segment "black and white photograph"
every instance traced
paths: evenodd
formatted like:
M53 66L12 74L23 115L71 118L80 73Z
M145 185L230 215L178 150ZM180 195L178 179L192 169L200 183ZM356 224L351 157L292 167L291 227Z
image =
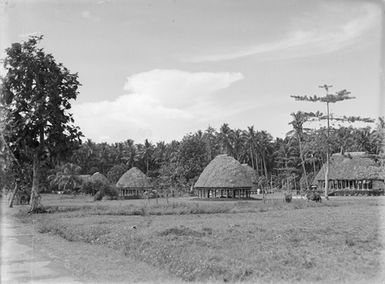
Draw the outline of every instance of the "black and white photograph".
M0 283L240 283L251 284L314 283L385 284L385 0L0 0Z

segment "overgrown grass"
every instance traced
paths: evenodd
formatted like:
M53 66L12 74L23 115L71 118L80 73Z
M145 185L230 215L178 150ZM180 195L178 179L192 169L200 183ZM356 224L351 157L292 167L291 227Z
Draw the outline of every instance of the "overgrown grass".
M112 215L135 216L162 215L180 215L203 214L220 214L231 213L264 212L271 210L284 210L301 209L310 207L337 206L336 204L328 203L323 203L307 202L303 200L296 200L289 204L285 203L281 200L271 200L265 203L259 200L254 201L235 201L231 202L221 201L212 202L198 201L183 201L185 202L172 201L168 203L155 204L154 200L152 204L145 201L134 203L125 203L121 201L116 205L111 206L115 201L103 202L106 204L88 204L52 206L49 205L45 207L49 213L53 214L58 213L68 213L72 212L76 215Z
M120 251L126 255L169 271L184 280L191 281L205 281L209 280L262 282L297 281L309 282L320 281L331 282L373 280L380 269L379 253L383 246L379 232L379 217L380 199L340 199L319 204L296 199L289 203L277 200L264 203L260 201L224 202L175 202L156 204L148 204L144 202L129 203L104 203L96 205L82 204L75 206L60 206L51 208L53 213L29 216L34 219L38 232L58 235L69 241L77 241L101 245Z

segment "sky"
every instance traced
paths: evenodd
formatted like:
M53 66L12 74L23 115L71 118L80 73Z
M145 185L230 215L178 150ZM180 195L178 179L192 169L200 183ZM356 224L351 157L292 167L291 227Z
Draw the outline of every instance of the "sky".
M266 130L275 137L283 137L290 129L290 114L297 111L325 111L326 106L321 103L297 102L289 95L324 95L325 91L318 86L325 84L333 85L331 93L347 88L356 99L332 104L331 111L336 115L350 115L376 118L384 113L384 89L382 68L384 37L384 5L382 1L334 0L281 0L152 0L37 1L31 0L18 1L6 0L2 3L1 51L12 43L25 40L31 35L45 35L40 45L73 72L78 72L81 85L78 96L71 109L76 122L86 137L98 142L116 142L132 139L141 144L147 137L151 142L179 140L188 133L213 127L218 130L223 123L228 123L230 127L244 129L253 125L256 130Z

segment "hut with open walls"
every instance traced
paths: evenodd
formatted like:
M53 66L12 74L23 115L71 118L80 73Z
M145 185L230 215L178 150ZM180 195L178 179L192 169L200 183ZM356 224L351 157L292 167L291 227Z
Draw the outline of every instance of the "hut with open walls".
M224 154L222 154L213 159L202 172L194 186L195 189L199 198L249 198L252 185L252 181L244 167L234 158Z
M347 152L343 154L337 153L332 155L330 160L329 171L329 190L328 188L329 195L355 195L359 194L366 195L375 195L384 194L385 188L385 168L382 160L378 156L367 154L364 152ZM325 186L325 178L326 164L324 164L314 179L313 183L317 188L317 190L322 191Z
M257 193L258 189L258 180L257 175L255 170L247 164L242 164L246 172L249 176L251 180L252 184L251 193Z
M119 195L124 198L142 198L145 192L151 188L150 180L142 171L135 167L133 167L123 174L116 184L116 187L120 189Z

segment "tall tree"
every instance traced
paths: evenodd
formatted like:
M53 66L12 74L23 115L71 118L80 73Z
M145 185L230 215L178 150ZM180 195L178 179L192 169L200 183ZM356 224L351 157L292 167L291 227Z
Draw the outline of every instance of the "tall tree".
M305 181L306 189L309 190L309 186L307 176L305 164L304 153L302 143L306 129L305 127L304 129L304 124L308 119L308 115L303 112L299 111L295 113L291 113L291 115L293 119L289 124L293 125L293 130L287 134L293 134L296 138L298 142L299 150L304 179Z
M304 101L315 102L319 102L326 103L327 112L326 116L318 116L319 119L327 119L327 146L326 159L325 182L325 198L328 199L328 191L329 183L328 185L329 176L330 154L330 121L333 120L348 122L362 121L365 122L373 122L373 120L369 118L353 117L355 116L348 117L344 116L340 118L331 116L330 113L330 104L352 99L356 98L349 95L352 93L345 89L337 92L335 94L329 93L329 89L333 86L325 84L319 87L324 89L326 93L325 96L315 96L317 95L309 96L292 96L295 100Z
M6 56L4 60L5 76L1 79L2 85L0 96L2 106L6 109L6 124L4 134L6 140L16 157L20 158L25 153L29 153L33 166L33 177L30 204L30 211L35 212L40 208L40 202L39 187L41 168L48 157L64 157L76 147L80 142L81 133L78 127L74 126L74 119L69 111L71 107L71 100L75 100L78 94L79 81L77 73L72 73L60 63L57 63L53 56L37 46L44 36L33 36L21 43L14 43L11 47L6 49Z
M232 130L227 123L225 123L220 127L219 138L220 136L221 146L221 153L231 155L232 151L233 151L230 138L232 131Z

